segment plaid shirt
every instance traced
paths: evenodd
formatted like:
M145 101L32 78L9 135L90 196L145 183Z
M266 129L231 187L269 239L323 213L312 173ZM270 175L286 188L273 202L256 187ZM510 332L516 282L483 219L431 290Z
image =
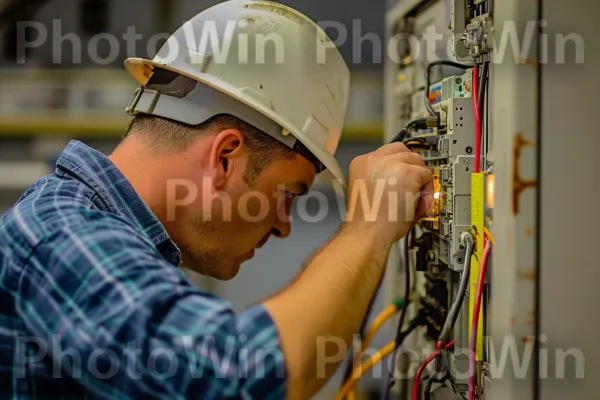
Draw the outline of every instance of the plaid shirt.
M263 307L255 306L236 316L228 303L192 287L179 268L180 254L163 227L125 178L106 156L74 140L60 156L55 173L44 177L25 192L14 207L3 216L0 225L0 399L72 399L91 398L114 399L260 399L285 397L285 369L276 327Z

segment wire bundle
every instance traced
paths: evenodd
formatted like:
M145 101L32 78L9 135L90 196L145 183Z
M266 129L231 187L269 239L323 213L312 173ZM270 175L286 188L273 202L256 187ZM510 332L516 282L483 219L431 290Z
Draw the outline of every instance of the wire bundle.
M428 364L435 360L442 355L443 350L451 350L455 344L454 340L445 345L439 340L436 346L437 350L426 358L424 362L420 366L417 371L413 388L412 400L419 400L420 394L420 383L422 375L424 371Z
M359 379L375 365L392 353L395 361L397 350L405 339L417 326L421 325L423 317L423 309L410 323L406 330L402 330L406 316L411 284L408 256L408 247L409 236L407 236L404 248L405 292L403 301L398 300L383 311L376 319L366 334L364 334L368 313L362 323L361 334L364 338L361 343L362 350L358 358L351 357L344 378L344 383L335 400L355 400L354 389ZM469 233L464 239L466 246L465 265L459 282L458 289L439 336L435 352L425 359L418 370L413 388L412 400L420 400L420 384L423 373L428 364L444 355L447 357L446 351L453 349L454 341L447 342L451 336L467 291L470 273L471 260L475 250L475 238ZM475 149L474 172L478 174L481 170L481 161L483 134L483 119L489 63L484 62L480 71L478 66L473 66L471 92L473 101L475 120ZM469 361L468 400L476 400L475 356L477 331L489 256L493 239L486 227L485 232L485 249L478 280L475 309L471 329ZM469 66L445 60L440 60L429 64L426 70L425 105L430 116L411 121L392 139L391 143L411 141L405 137L411 129L427 129L435 126L440 127L440 118L429 101L430 71L435 65L446 65L464 69L472 68ZM354 361L361 361L365 354L364 350L369 347L378 331L399 309L401 309L396 338L364 362L353 372ZM449 369L441 380L430 377L426 390L430 392L433 382L450 383L454 393L465 399L465 395L458 388L454 382ZM388 380L383 398L387 400L393 383L393 367L388 376ZM373 300L369 306L369 312L373 305Z
M476 362L477 338L480 309L482 301L489 256L491 251L491 242L486 236L484 253L479 275L478 280L475 306L473 314L472 326L469 350L469 367L468 390L468 400L476 400L476 376L475 372L476 368Z
M480 166L481 162L483 133L483 118L485 101L486 83L489 64L488 62L484 62L482 66L481 75L479 73L479 67L474 65L472 72L472 95L475 119L475 150L474 173L478 173L482 170Z
M355 396L353 391L359 379L374 366L380 362L387 356L393 353L397 347L396 340L390 342L358 367L345 382L335 398L337 400L341 400ZM406 330L402 331L400 335L400 343L415 329L422 323L422 315L419 315L412 320ZM374 324L369 330L370 334L367 338L373 338L381 325L394 314L387 310L378 317L379 322L378 325ZM361 358L366 353L362 352ZM367 343L366 339L363 343Z

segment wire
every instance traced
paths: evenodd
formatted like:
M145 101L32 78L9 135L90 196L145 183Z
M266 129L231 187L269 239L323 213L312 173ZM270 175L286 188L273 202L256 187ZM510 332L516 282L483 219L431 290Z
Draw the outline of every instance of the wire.
M459 396L460 398L464 400L468 400L467 396L463 393L457 385L452 378L451 378L446 381L447 383L453 391L455 395Z
M431 400L431 395L434 391L432 388L433 383L437 383L444 384L452 390L454 394L464 400L468 400L465 394L462 393L450 376L448 372L445 376L440 379L436 379L432 377L428 379L428 382L426 387L425 392L424 400Z
M487 78L489 66L489 62L484 61L482 65L481 72L479 79L478 95L479 105L479 113L483 123L484 108L485 104L484 98L485 100L487 85Z
M383 274L379 280L376 291L373 294L368 305L367 310L361 322L361 325L359 329L359 337L364 338L369 316L372 312L377 294L382 284L383 280ZM347 381L350 377L355 361L360 360L360 358L357 359L354 350L355 345L353 340L351 347L350 345L348 360L344 374L342 382Z
M437 124L439 127L439 117L433 108L433 107L429 101L430 75L431 69L435 66L442 65L451 66L456 68L460 68L465 70L471 68L471 66L466 65L446 60L438 60L428 64L425 74L425 94L424 98L426 110L433 116L436 118Z
M406 126L405 128L402 128L398 133L390 142L391 143L399 142L403 142L406 136L407 132Z
M472 83L471 92L473 101L475 121L475 152L474 169L474 173L480 173L480 166L482 131L481 118L479 104L479 95L478 91L479 83L479 77L478 76L479 68L477 65L473 67L472 74Z
M445 362L446 366L447 375L446 385L450 387L453 390L454 394L460 397L464 400L468 400L466 394L465 396L466 391L461 390L456 383L451 373L450 362L447 352L442 350L440 361ZM441 363L438 365L436 365L436 369L439 370L442 368ZM465 295L468 296L468 293Z
M474 238L472 234L467 234L464 239L466 246L465 263L456 294L446 319L439 336L439 340L445 343L449 340L458 317L458 315L463 304L469 281L471 260L474 250Z
M389 355L394 352L395 346L395 341L392 341L383 348L377 352L372 356L364 363L359 367L358 377L356 373L353 373L349 380L347 380L336 397L335 400L342 400L346 398L346 397L354 387L359 379L375 365L380 362L381 362L383 358Z
M408 138L403 141L403 142L407 147L410 146L420 146L428 148L436 147L433 143L428 143L422 138Z
M481 124L481 143L480 160L483 154L483 165L480 169L481 171L485 170L487 149L488 147L488 121L489 121L487 112L488 110L488 97L486 93L488 89L487 85L488 79L489 62L485 61L482 64L479 81L478 93L479 113Z
M480 76L478 89L479 114L481 122L481 134L482 138L481 143L481 154L483 157L480 168L483 172L486 168L487 151L488 147L487 143L488 141L487 134L488 136L487 125L487 98L486 94L487 90L487 79L489 63L484 61L480 69Z
M469 400L475 400L476 396L475 394L476 380L475 372L476 364L476 351L479 316L482 300L489 255L491 250L491 243L487 239L485 242L485 247L482 261L478 280L475 305L473 313L472 327L469 350L469 366L468 389L468 396Z
M408 122L404 128L403 127L390 142L391 143L400 142L404 141L408 133L412 128L425 129L427 128L427 119L428 118L424 117Z
M405 244L403 248L404 252L403 257L403 262L405 277L404 303L402 309L397 327L395 340L396 346L392 358L393 362L387 377L386 382L385 390L383 398L384 400L388 400L391 388L394 383L393 374L394 376L395 363L397 350L404 339L402 332L402 328L406 317L409 301L411 289L409 254L408 250L411 233L409 232L405 238Z
M426 322L425 318L426 318L425 310L421 309L415 318L410 321L408 327L401 333L400 337L397 337L394 341L395 345L392 368L388 377L386 381L386 388L382 396L389 396L390 390L393 383L393 373L395 365L396 355L397 350L402 344L406 337L410 335L418 326L422 325Z
M365 349L369 347L377 333L383 324L396 314L399 309L403 307L404 301L401 299L397 299L393 304L389 306L382 312L377 316L372 325L368 329L366 337L363 341L362 348Z
M428 380L427 387L426 385L424 400L431 400L431 395L433 391L432 387L433 383L438 383L443 384L449 387L453 392L457 396L464 400L468 400L467 398L457 386L453 380L451 374L447 371L445 375L441 379L437 379L432 376Z
M402 299L398 299L378 315L368 330L366 335L361 344L361 352L358 360L362 360L366 350L368 349L380 328L392 317L394 316L404 303ZM354 400L356 396L354 387L349 393L346 400ZM350 367L350 374L352 371L353 364L355 360L351 360ZM349 378L345 378L343 382L347 381Z
M354 371L351 375L349 379L345 381L336 398L340 400L346 398L354 388L359 379L363 377L365 373L369 371L373 366L382 361L383 358L392 353L397 349L397 341L394 340L372 356L372 357L360 366L357 371ZM411 320L406 330L401 333L400 338L400 345L403 341L403 340L419 326L423 323L424 313L419 313L415 318Z
M449 379L449 373L446 373L446 375L440 379L437 379L433 377L433 376L429 378L426 386L424 400L431 400L431 396L433 383L437 383L444 384L445 381Z
M427 365L441 355L443 350L450 350L454 345L454 341L449 342L445 347L440 340L437 345L437 350L427 357L423 363L419 367L416 374L414 383L413 390L412 400L419 400L420 395L419 390L421 377Z
M493 245L495 244L495 240L493 235L492 234L489 230L489 229L484 227L484 232L485 236L491 243Z

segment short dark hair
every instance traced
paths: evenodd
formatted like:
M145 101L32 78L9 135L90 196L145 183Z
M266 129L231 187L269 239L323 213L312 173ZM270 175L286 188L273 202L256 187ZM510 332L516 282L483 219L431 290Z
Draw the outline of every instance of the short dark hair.
M189 125L164 118L145 114L139 114L133 118L125 135L127 137L133 134L144 134L147 143L151 149L158 152L171 151L182 151L188 148L199 135L218 132L225 129L238 129L244 137L244 142L250 152L250 159L243 178L247 184L252 185L256 179L265 168L273 162L280 159L293 159L297 153L276 139L242 120L229 114L220 114L213 117L201 124L196 126Z

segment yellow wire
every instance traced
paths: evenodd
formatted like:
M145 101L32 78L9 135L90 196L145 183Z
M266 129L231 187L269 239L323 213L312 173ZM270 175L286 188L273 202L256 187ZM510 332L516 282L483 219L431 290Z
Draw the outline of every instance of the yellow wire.
M395 305L390 305L383 311L379 315L375 320L369 329L363 342L361 346L363 350L368 348L372 342L376 335L379 330L383 325L386 322L392 317L393 317L398 310Z
M397 305L392 304L379 314L369 328L365 338L361 344L361 352L360 356L357 360L362 360L365 350L368 349L380 328L392 317L393 317L398 310ZM355 400L356 396L355 387L352 387L347 396L345 400ZM352 375L355 375L354 370Z
M484 228L484 233L485 235L491 243L492 245L496 244L494 242L494 238L491 232L486 228Z
M344 400L349 393L353 389L360 378L377 364L382 361L382 359L390 354L394 351L395 345L395 341L392 341L383 348L377 352L370 358L366 362L361 365L358 371L359 372L358 377L354 371L352 375L344 385L338 394L335 399L338 400Z

